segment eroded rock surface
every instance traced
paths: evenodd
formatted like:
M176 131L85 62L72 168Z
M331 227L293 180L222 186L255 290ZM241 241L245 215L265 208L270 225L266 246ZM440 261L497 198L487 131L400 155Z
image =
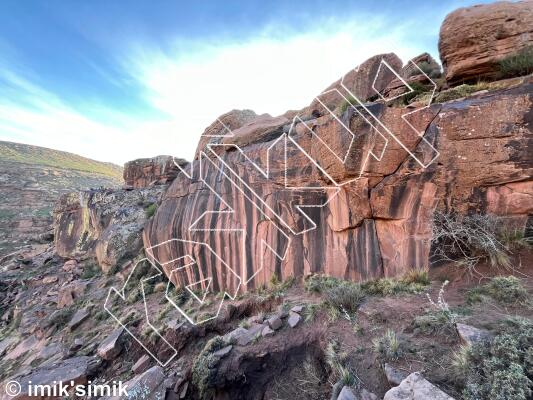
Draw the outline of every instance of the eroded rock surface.
M209 184L221 197L216 196L194 176L192 180L180 173L169 187L156 214L144 231L144 242L146 249L176 237L208 243L246 279L256 274L246 285L253 288L267 281L274 272L281 278L318 272L355 280L365 280L383 276L397 276L412 268L428 267L434 210L460 213L489 211L511 217L523 228L532 209L533 159L527 149L531 142L531 98L533 86L530 80L514 88L479 94L460 101L432 105L408 117L410 124L424 134L424 142L402 118L405 110L376 104L370 109L395 136L387 135L387 146L380 162L366 153L384 145L383 138L375 134L362 118L349 108L342 118L357 134L345 163L339 162L330 151L311 137L308 127L327 142L330 149L340 152L349 148L350 139L336 119L326 116L296 124L292 137L315 159L320 161L330 177L338 182L355 179L353 183L342 187L338 195L325 206L313 209L310 217L316 228L304 218L295 205L325 202L327 189L304 193L284 188L283 148L276 148L275 140L248 144L242 148L248 158L235 151L224 151L219 155L225 164L233 166L238 174L259 196L270 209L277 210L292 230L305 233L290 236L291 242L286 258L281 261L259 249L264 238L272 248L282 251L288 243L243 195L248 189L240 182L221 173L215 157L198 161ZM327 186L332 184L310 161L308 157L289 143L287 177L291 186L311 185ZM157 261L165 264L179 254L203 254L199 246L181 243L173 247L167 244L153 250ZM226 280L226 287L231 288L229 276L215 257L203 253L210 261L198 271L200 279L213 273L216 277L215 290ZM242 254L235 235L218 229L246 227L245 262L241 263ZM265 166L267 154L270 158L270 176L264 180L249 160ZM222 200L234 209L234 214L227 213L202 215L205 210L224 210ZM195 220L197 228L208 227L212 232L197 230L192 234L189 228ZM177 279L181 284L193 279L191 271ZM427 163L438 154L438 158L425 169L420 163ZM507 201L506 192L512 192L517 200ZM174 264L170 263L164 266L168 275Z
M451 83L456 83L465 81L498 77L498 62L505 57L513 54L525 47L533 45L533 1L522 1L516 2L502 1L490 4L480 5L458 9L449 14L444 21L440 31L439 50L447 81Z
M386 393L383 400L403 400L407 399L420 400L454 400L454 399L429 382L419 373L416 372L411 374L401 382L399 386L393 388Z
M176 163L181 166L187 163L185 160L176 158L169 156L162 155L158 157L138 159L125 163L123 175L126 186L133 188L143 188L155 185L168 184L175 178L180 171Z
M156 187L126 191L122 190L97 190L82 192L75 192L63 195L56 205L54 212L55 246L56 251L60 256L74 258L95 256L99 264L104 271L109 271L116 265L136 256L142 247L141 231L149 216L146 209L152 205L156 206L164 190L164 186L154 186Z

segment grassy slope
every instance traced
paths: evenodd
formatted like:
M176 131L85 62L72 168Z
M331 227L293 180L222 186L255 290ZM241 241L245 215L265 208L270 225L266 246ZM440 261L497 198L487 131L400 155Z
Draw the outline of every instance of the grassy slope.
M70 153L36 146L10 142L0 141L0 160L14 162L39 165L100 174L120 180L122 179L122 167L111 163L100 162Z

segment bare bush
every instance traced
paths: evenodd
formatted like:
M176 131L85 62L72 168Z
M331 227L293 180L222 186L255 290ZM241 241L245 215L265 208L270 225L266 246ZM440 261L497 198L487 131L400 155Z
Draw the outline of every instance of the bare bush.
M432 258L434 262L451 261L463 266L473 269L481 261L488 260L493 267L499 267L510 268L510 247L499 239L503 228L502 220L496 216L476 214L467 216L461 216L436 212L434 217L432 246L433 250Z

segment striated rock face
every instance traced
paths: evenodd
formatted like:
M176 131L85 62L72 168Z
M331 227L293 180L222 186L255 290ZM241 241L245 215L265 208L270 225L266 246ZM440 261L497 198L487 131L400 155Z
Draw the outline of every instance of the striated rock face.
M149 205L158 203L164 190L163 185L150 188L126 191L122 190L97 190L64 194L55 205L54 216L55 246L57 254L63 257L75 258L95 256L104 271L108 271L116 265L128 259L136 256L142 247L141 232L148 217L146 209Z
M473 6L456 10L448 15L442 25L440 31L439 50L447 81L453 84L465 81L496 77L498 72L498 61L528 46L533 45L533 2L529 1L511 2L504 1L491 4Z
M168 184L176 177L179 172L179 168L176 166L175 162L180 165L184 165L188 162L182 159L175 159L171 156L158 156L153 158L147 158L139 159L128 162L124 165L124 170L123 175L126 186L133 188L143 188L155 185Z
M410 124L423 134L424 140L401 118L408 110L375 104L369 110L390 130L381 137L351 108L340 118L355 134L353 144L338 120L328 116L297 123L285 150L282 132L289 132L290 124L272 126L272 131L264 130L255 143L251 134L243 143L243 153L227 147L216 147L214 152L199 156L190 175L179 174L163 197L160 207L144 231L144 242L148 255L153 257L170 276L170 271L186 263L178 257L188 254L197 262L170 277L177 283L186 284L214 278L212 289L236 287L241 280L245 287L256 287L268 281L273 272L281 278L318 272L354 280L364 280L384 276L396 276L410 269L428 267L433 214L437 208L449 212L492 212L512 217L523 228L532 211L533 163L531 144L533 84L531 80L517 87L478 95L463 100L433 105L407 117ZM388 143L380 161L368 153L379 154L387 138ZM341 186L337 195L332 195L333 181ZM304 214L298 205L321 205L307 209ZM438 154L438 158L426 168L421 167ZM254 122L247 124L247 132L254 132ZM305 152L322 166L321 172ZM336 155L347 153L344 163ZM269 165L268 176L259 173ZM273 252L286 255L282 261ZM226 166L231 166L237 174L233 175ZM287 165L282 157L287 151Z

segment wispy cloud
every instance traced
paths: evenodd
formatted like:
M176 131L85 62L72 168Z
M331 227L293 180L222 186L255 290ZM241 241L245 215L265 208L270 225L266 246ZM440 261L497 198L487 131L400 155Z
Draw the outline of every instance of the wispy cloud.
M117 83L133 80L141 92L134 94L160 113L143 115L130 114L114 108L113 104L97 101L69 102L59 93L42 85L13 65L0 65L0 90L7 95L0 96L0 137L70 151L97 159L121 163L130 159L168 153L191 159L203 129L221 114L235 108L250 108L259 113L267 112L276 115L290 109L297 109L309 104L313 97L348 70L374 54L393 51L405 60L423 51L417 43L408 43L410 25L406 23L394 26L379 18L361 19L348 22L335 20L317 21L317 28L310 32L297 34L284 26L272 25L244 42L192 42L177 38L173 44L164 49L137 42L132 42L128 53L118 60L117 68L124 74ZM106 71L97 71L106 80ZM115 73L109 79L116 80ZM125 97L132 93L124 92Z

